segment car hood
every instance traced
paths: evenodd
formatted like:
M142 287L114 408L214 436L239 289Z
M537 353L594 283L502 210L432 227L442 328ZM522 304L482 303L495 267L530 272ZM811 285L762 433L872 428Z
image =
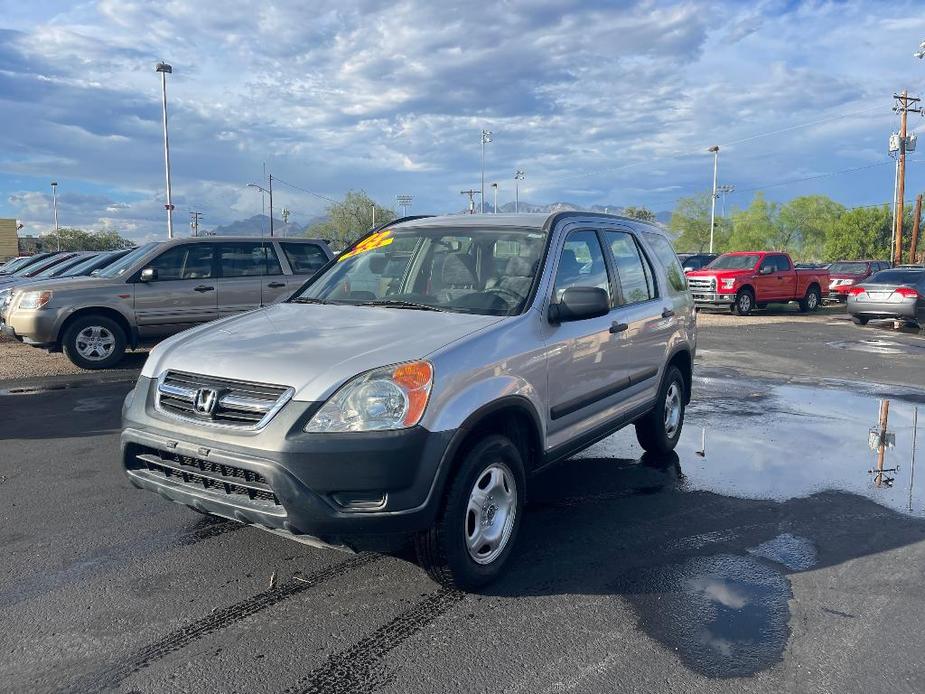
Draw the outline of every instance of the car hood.
M295 389L294 399L308 401L324 400L340 385L357 374L385 365L421 358L450 343L500 321L503 317L378 307L283 303L198 327L172 337L152 350L143 370L142 376L156 379L164 370L175 370L216 377L290 386Z
M746 269L742 270L730 269L706 269L694 270L686 272L687 277L699 277L730 276L751 275L755 273L755 269Z

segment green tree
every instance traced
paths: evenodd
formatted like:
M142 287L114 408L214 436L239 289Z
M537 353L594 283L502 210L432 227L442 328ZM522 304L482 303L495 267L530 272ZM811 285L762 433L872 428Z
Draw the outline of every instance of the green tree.
M397 217L394 211L376 204L364 191L349 191L342 202L332 203L326 210L327 218L313 224L306 229L305 236L328 239L336 250L343 248L373 228L373 211L374 205L376 225L380 225Z
M680 252L703 252L709 248L711 206L710 193L703 194L682 198L677 202L669 223L669 229L675 237L675 247ZM717 217L714 232L714 250L723 249L729 233L728 223Z
M733 251L760 250L786 250L790 240L790 236L779 229L779 207L777 203L767 201L762 193L757 193L747 208L734 212L732 216L732 230L726 250Z
M655 213L643 206L638 207L634 206L624 207L623 214L628 217L645 221L656 221Z
M891 258L890 245L892 233L892 214L888 205L883 207L851 209L843 212L827 232L824 244L824 256L826 260L853 259L871 258L876 259L887 259Z
M844 206L823 195L813 195L794 198L780 208L778 219L778 241L782 246L796 253L800 258L817 260L823 258L825 240L831 228L845 211Z
M61 250L76 251L101 251L131 248L135 244L113 230L95 231L87 231L75 228L63 227L56 233L52 232L44 237L49 247L57 249L59 238Z

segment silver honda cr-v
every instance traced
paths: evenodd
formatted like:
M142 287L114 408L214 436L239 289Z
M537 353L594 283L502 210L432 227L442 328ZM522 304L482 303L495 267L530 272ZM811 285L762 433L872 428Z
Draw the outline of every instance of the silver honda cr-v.
M693 307L682 271L667 237L655 226L620 217L570 212L547 215L485 215L408 218L371 233L342 253L288 301L192 329L168 339L153 350L124 408L123 462L131 483L203 512L234 519L313 544L355 549L396 537L413 537L420 563L438 582L472 589L496 577L509 556L520 525L532 475L632 423L644 449L668 453L678 442L690 393L696 333Z

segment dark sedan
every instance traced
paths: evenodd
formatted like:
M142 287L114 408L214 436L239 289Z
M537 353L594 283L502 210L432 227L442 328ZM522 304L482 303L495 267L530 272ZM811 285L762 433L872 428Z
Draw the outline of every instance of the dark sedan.
M921 329L925 324L925 269L917 268L897 268L878 272L865 281L850 288L847 293L847 310L855 322L862 325L873 319L895 319L917 323Z

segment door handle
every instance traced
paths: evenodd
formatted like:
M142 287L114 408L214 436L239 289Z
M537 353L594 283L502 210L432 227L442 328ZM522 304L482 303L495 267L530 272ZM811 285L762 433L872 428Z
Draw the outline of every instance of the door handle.
M286 284L282 282L272 282L267 285L270 288L281 288L286 286Z
M674 316L675 314L674 310L669 308L665 308L662 312L661 314L662 318L666 319Z
M213 291L214 287L212 286L200 285L196 287L193 290L201 293L204 292Z
M621 323L616 321L614 321L610 327L609 332L613 334L619 333L627 330L629 326L625 323Z

